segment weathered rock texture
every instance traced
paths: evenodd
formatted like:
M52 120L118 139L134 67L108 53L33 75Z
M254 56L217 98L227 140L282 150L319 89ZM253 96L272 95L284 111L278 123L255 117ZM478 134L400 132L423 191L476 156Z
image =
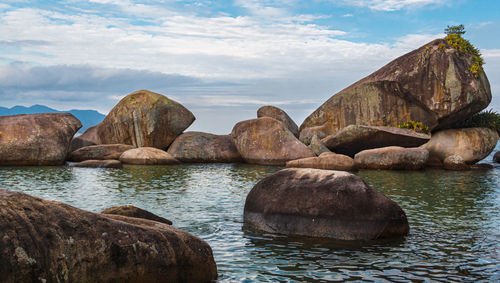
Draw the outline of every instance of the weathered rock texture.
M257 114L257 118L268 117L273 118L281 122L298 138L299 136L299 129L297 125L289 116L286 112L281 109L274 106L263 106L258 109Z
M314 154L318 155L318 156L326 152L331 152L323 143L319 138L317 135L314 135L309 145L308 146Z
M317 157L312 157L295 160L290 161L286 163L286 168L311 168L333 170L348 171L352 171L356 169L354 161L351 157L344 155L338 154L331 152L326 152Z
M354 161L358 169L377 169L400 170L416 170L423 169L429 157L429 153L426 149L420 148L406 148L394 146L379 148L361 151L354 156Z
M232 136L228 135L217 135L200 132L187 132L176 138L167 151L169 153L175 158L182 162L205 163L223 163L242 162L243 160L234 143Z
M170 165L179 164L180 162L168 153L162 150L156 148L148 147L141 147L128 150L123 153L122 154L119 159L122 163L126 164L147 165Z
M73 152L69 153L69 160L76 162L88 160L106 160L113 159L118 160L122 153L135 147L131 145L119 144L105 144L103 145L94 145L82 147Z
M344 240L365 240L398 237L408 233L409 228L405 213L397 204L382 194L371 188L358 177L348 172L312 169L293 169L289 168L280 171L262 180L253 187L246 199L244 213L245 226L268 232L292 235L300 235L318 237L326 237Z
M447 170L453 170L457 171L470 170L471 166L465 163L465 162L461 156L457 155L451 155L447 157L446 157L443 162L443 168Z
M99 144L128 144L137 147L153 147L163 149L167 148L175 138L191 125L195 118L193 114L180 104L160 94L144 90L141 90L128 95L124 98L113 108L102 122L96 126L88 129L80 138L86 140Z
M236 124L233 129L231 134L234 139L236 147L244 160L249 163L269 165L285 165L286 161L315 156L309 148L301 142L278 120L268 117L261 118L243 121Z
M351 156L352 157L359 152L368 149L378 148L390 146L413 147L417 147L429 141L430 135L415 132L411 130L393 127L369 126L351 125L339 131L336 134L325 137L322 141L328 148L334 152Z
M116 206L105 209L100 213L105 214L120 215L130 217L146 219L167 224L172 225L171 221L150 212L132 205L122 205L120 206Z
M150 220L114 215L97 214L75 208L59 202L45 200L17 192L0 189L0 229L2 233L0 239L0 282L187 282L208 282L217 278L217 271L210 246L203 240L169 225Z
M315 136L317 136L320 140L332 134L333 133L331 129L325 125L321 125L323 126L318 126L306 128L301 131L300 132L299 140L303 142L304 144L309 145L314 137Z
M123 168L123 167L122 163L118 160L86 160L80 162L71 164L70 167L78 167L99 168L113 168L118 169Z
M469 70L474 60L471 55L464 55L452 48L441 48L446 45L445 39L437 39L415 50L396 59L380 69L336 94L327 101L308 117L300 127L301 131L307 128L317 126L327 126L334 132L352 124L375 125L396 125L410 120L422 122L432 129L445 128L458 121L469 117L487 107L491 100L491 94L489 82L484 72L480 72L477 79Z
M13 115L0 117L0 165L63 165L69 151L71 139L81 126L81 122L71 114L67 113L47 113L45 114Z
M79 137L73 137L72 141L71 139L70 151L69 151L70 153L75 151L78 149L86 146L95 145L95 143L91 141L83 139Z
M463 129L452 129L440 131L433 134L431 140L427 143L421 146L429 151L429 159L427 165L432 166L439 167L443 166L443 162L448 156L455 155L461 156L465 163L471 165L485 158L492 152L496 145L499 137L496 131L486 128L467 128Z

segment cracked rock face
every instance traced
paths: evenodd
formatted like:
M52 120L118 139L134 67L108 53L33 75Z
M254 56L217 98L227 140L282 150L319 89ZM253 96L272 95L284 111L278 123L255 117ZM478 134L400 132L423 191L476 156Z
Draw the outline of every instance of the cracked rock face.
M190 234L163 223L149 220L118 215L107 215L88 212L59 202L46 200L22 193L0 189L0 256L0 282L166 282L208 282L217 278L217 271L210 246L202 240Z

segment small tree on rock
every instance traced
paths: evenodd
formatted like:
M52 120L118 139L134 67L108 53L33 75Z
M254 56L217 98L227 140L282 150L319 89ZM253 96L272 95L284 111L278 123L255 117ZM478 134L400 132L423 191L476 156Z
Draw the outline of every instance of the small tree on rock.
M458 25L452 26L447 26L444 31L446 32L444 33L448 35L452 34L461 35L465 34L465 32L464 25L462 24Z

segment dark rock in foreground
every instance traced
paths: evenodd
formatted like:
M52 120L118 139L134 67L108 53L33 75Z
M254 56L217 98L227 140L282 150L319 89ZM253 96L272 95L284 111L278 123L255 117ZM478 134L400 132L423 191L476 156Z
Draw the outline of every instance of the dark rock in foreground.
M172 143L167 152L177 159L182 162L203 163L227 163L242 162L243 160L234 143L233 138L229 135L217 135L200 132L186 132L181 135Z
M106 160L111 159L118 160L122 153L135 147L131 145L119 144L105 144L103 145L94 145L82 147L73 152L71 152L69 156L69 160L76 162L88 160Z
M166 224L143 219L114 215L97 214L75 208L59 202L45 200L17 192L0 189L0 255L0 282L189 282L207 282L217 279L217 270L210 246L199 238Z
M394 146L379 148L361 151L354 156L354 161L358 169L374 169L397 170L418 170L423 169L429 157L429 153L426 149L418 148L406 148Z
M104 214L108 214L125 216L150 220L171 225L173 225L171 221L140 208L136 207L132 205L123 205L119 206L116 206L105 209L100 213Z
M297 125L289 116L286 112L281 109L274 106L263 106L258 109L257 114L257 118L268 117L273 118L283 123L290 131L294 136L298 138L299 136L299 130Z
M97 168L113 168L118 169L123 168L122 163L118 160L87 160L80 162L71 164L70 167L78 167Z
M70 146L71 139L81 126L81 122L71 114L67 113L48 113L44 114L36 114L5 116L0 116L0 165L15 165L63 165L67 157Z
M395 202L371 188L358 177L348 172L313 169L284 169L258 182L247 196L244 211L244 218L245 226L251 228L273 233L319 237L325 237L346 240L368 240L397 237L408 234L409 228L405 213Z
M353 157L357 153L364 150L391 146L410 147L417 147L429 141L430 135L415 132L411 130L393 127L373 126L351 125L339 131L335 134L327 137L322 140L326 147L327 147L334 152L347 155Z

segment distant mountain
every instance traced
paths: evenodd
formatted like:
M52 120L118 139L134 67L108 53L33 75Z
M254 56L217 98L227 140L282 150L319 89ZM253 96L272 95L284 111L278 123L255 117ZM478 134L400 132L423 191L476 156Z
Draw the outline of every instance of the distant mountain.
M79 110L59 111L48 107L43 105L34 105L29 107L21 106L15 106L11 108L0 107L0 116L10 115L25 114L50 113L69 113L73 114L76 118L80 120L82 124L82 128L78 131L81 133L90 127L96 125L102 121L106 116L94 110Z

